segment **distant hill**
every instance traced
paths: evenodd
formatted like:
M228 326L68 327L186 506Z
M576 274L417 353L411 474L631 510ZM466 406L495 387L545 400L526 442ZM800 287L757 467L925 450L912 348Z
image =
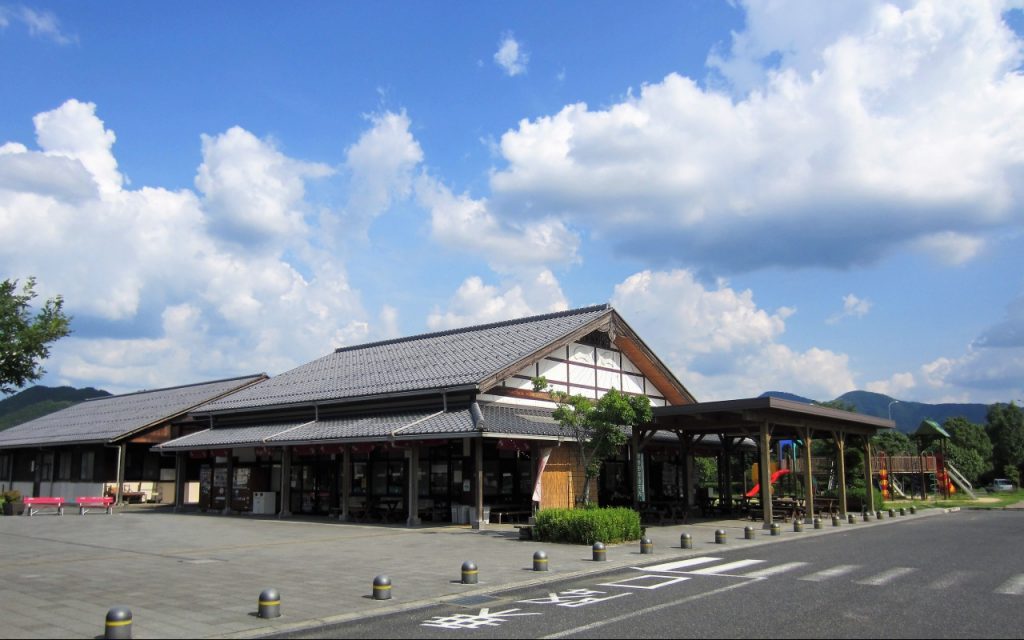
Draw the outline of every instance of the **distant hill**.
M915 432L922 420L930 419L942 424L947 418L962 416L971 422L984 425L987 421L988 405L976 403L956 403L930 404L911 401L897 400L887 395L865 391L851 391L834 399L853 405L859 413L876 417L889 418L890 403L892 419L896 422L897 429L905 433ZM770 391L761 395L803 402L817 402L811 399L784 392Z
M54 412L90 398L109 396L108 392L90 387L79 389L67 386L57 387L56 388L38 385L15 394L0 401L0 431Z

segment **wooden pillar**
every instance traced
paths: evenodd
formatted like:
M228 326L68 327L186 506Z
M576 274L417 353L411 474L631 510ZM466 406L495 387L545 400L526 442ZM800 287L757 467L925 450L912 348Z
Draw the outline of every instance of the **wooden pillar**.
M810 428L806 428L804 432L805 453L804 451L805 465L805 522L809 524L813 523L814 511L814 500L812 467L812 441Z
M475 498L476 508L476 518L472 525L474 529L480 530L484 528L484 468L483 438L481 437L476 440Z
M408 527L413 527L421 524L419 516L419 446L414 445L405 451L408 462L406 467L409 475L407 485L408 489L407 510L407 518L406 523Z
M638 458L641 454L639 444L639 434L635 426L633 427L630 442L630 465L633 505L634 510L639 510L640 496L640 484L643 480L640 474L640 470Z
M175 453L175 484L174 511L179 512L183 510L185 502L185 484L186 466L187 462L185 452L179 451Z
M723 483L722 491L720 489L720 510L725 510L726 513L731 513L733 503L732 499L733 455L733 446L735 441L732 437L726 436L722 438L724 467L722 475Z
M845 450L846 432L840 431L833 435L837 448L837 458L839 501L840 516L846 518L848 509L847 502L847 486L845 460Z
M281 481L281 503L280 511L278 515L279 518L286 518L292 515L290 509L291 487L291 476L292 446L285 446L282 450Z
M873 513L875 509L873 489L872 481L873 477L870 438L864 435L864 453L865 459L864 463L865 481L865 500L868 511Z
M346 445L343 449L341 488L341 512L338 518L344 522L351 521L350 508L351 485L352 475L351 447Z
M770 448L771 434L767 423L762 423L760 427L759 440L759 469L760 499L762 504L763 518L763 529L769 529L773 521L770 483L771 473L769 452Z
M116 471L116 489L115 504L120 504L122 501L123 486L125 479L126 455L126 443L122 443L118 445L118 455Z
M231 507L234 485L233 486L234 466L234 461L233 450L227 449L227 456L226 483L226 491L224 508L222 513L226 515L231 513Z

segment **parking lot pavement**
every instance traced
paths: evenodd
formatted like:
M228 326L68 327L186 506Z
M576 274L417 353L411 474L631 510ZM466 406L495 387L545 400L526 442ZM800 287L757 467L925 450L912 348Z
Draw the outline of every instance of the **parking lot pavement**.
M0 518L0 547L4 550L0 573L0 636L24 638L102 637L106 612L116 605L132 609L134 638L253 637L283 633L474 594L537 583L650 560L686 556L714 546L715 530L726 529L730 545L764 544L839 531L829 524L820 531L807 524L805 533L793 533L789 524L778 538L758 529L755 542L742 540L745 521L729 520L649 528L646 533L654 542L655 556L640 556L639 544L608 545L608 562L593 562L590 546L552 544L518 540L518 531L508 524L475 531L466 526L421 527L375 526L296 518L285 520L257 517L173 513L157 510L130 510L109 516L102 514ZM259 593L270 586L281 591L281 618L256 618ZM393 600L371 600L373 576L383 574L393 579ZM474 561L479 568L479 585L461 585L460 570L463 561ZM531 571L533 552L542 549L548 554L550 572ZM679 549L680 534L685 531L693 537L693 552ZM843 526L842 530L900 522L900 518Z

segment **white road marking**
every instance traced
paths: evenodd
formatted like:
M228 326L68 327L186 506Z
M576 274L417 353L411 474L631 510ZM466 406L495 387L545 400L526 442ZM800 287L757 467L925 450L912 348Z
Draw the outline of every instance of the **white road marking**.
M953 571L946 575L939 578L927 585L927 588L937 590L947 589L956 585L962 582L976 572L962 570L960 571Z
M866 579L855 582L858 584L872 586L881 586L889 583L903 576L916 571L914 568L902 567L896 567Z
M720 561L722 558L710 557L696 557L680 561L671 562L645 567L633 567L634 569L651 572L673 572L688 567Z
M1020 574L1008 580L995 590L996 593L1011 595L1024 595L1024 574Z
M799 578L800 580L816 582L821 582L826 580L844 575L858 569L861 565L837 565L837 566L827 569Z
M748 573L740 574L742 577L751 578L765 578L797 569L807 566L810 563L797 561L799 562L790 562L775 566L765 568Z
M610 583L599 583L598 586L619 587L623 588L652 590L689 580L690 578L685 576L675 577L652 574L647 574ZM641 584L646 581L649 584Z
M764 563L764 560L750 559L746 559L693 571L689 573L700 575L714 575L727 574L733 570Z

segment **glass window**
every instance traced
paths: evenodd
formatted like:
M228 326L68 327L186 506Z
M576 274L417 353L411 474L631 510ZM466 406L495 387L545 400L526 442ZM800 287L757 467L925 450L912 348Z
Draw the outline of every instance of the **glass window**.
M366 496L367 492L367 470L368 462L352 462L353 477L352 488L352 495Z
M94 478L95 451L83 451L81 456L80 479L86 481L92 481Z
M0 482L9 479L11 475L12 459L12 454L0 454Z
M389 461L388 466L388 485L387 494L391 496L402 496L403 490L404 462L400 461Z

